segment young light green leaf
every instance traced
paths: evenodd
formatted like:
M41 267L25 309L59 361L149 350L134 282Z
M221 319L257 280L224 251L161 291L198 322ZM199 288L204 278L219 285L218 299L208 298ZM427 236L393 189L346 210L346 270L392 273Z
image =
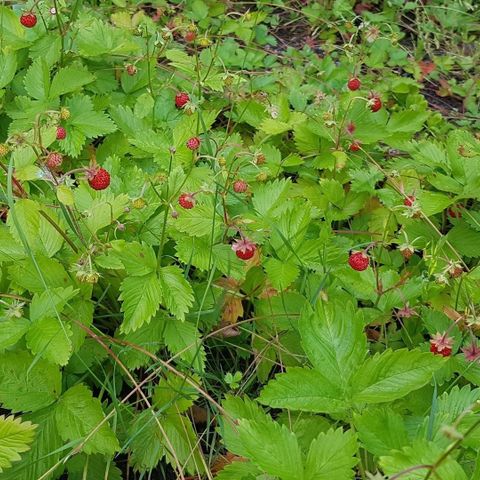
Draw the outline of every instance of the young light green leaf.
M11 466L13 462L18 462L21 458L20 454L29 450L34 438L36 425L28 421L22 422L20 417L0 415L0 473Z

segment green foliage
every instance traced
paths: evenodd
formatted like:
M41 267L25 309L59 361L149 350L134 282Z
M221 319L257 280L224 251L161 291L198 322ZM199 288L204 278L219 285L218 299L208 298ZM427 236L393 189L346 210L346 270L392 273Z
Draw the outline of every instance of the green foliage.
M480 11L475 2L440 0L433 2L279 1L248 4L215 0L158 1L40 2L0 6L0 408L0 473L7 480L211 478L222 480L304 480L370 478L478 478L480 438L479 293L480 222L479 53L474 47ZM38 21L30 28L20 16L31 11ZM347 85L353 76L361 81L357 91Z

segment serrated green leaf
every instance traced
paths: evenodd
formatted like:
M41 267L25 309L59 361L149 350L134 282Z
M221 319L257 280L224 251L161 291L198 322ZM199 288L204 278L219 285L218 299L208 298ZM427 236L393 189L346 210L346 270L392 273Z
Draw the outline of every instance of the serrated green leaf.
M279 477L283 480L302 480L307 477L304 476L301 452L295 435L285 427L269 419L261 422L246 420L240 420L238 425L239 437L248 458L268 474Z
M286 262L271 257L264 265L265 270L273 287L281 291L287 288L298 277L300 270L298 266L292 262Z
M79 454L69 459L66 465L68 472L68 480L122 480L122 473L120 469L116 467L113 461L108 459L101 455L89 455Z
M28 421L22 422L20 417L0 415L0 473L4 472L4 469L11 467L12 463L21 460L20 454L29 450L34 438L36 425Z
M433 465L443 455L443 449L432 442L423 441L416 441L411 445L405 447L399 451L394 451L391 455L380 458L380 464L385 474L389 476L409 470L413 467L429 465ZM467 480L467 476L461 466L449 455L435 470L435 476L442 480ZM402 478L406 480L423 480L430 469L426 468L417 468L413 471L402 474Z
M341 428L322 433L311 443L305 464L305 479L330 480L335 478L347 480L353 478L354 474L353 468L358 461L355 457L358 448L356 438L351 430L344 432Z
M81 450L88 454L97 453L112 456L119 448L118 440L105 418L100 401L96 398L94 398L89 388L82 384L78 384L65 392L60 399L56 408L55 415L58 430L63 440L83 443L87 436L89 437Z
M343 393L340 385L327 377L327 372L323 373L315 370L309 370L305 368L291 367L285 373L279 374L264 387L258 400L263 404L268 405L274 408L285 408L309 412L324 413L329 413L340 412L348 408L348 403L342 399Z
M37 58L28 69L24 79L24 85L26 90L30 96L38 100L43 100L47 99L50 87L50 74L48 65L43 58Z
M53 403L59 396L61 389L61 374L57 367L42 359L34 358L28 351L11 351L0 354L0 404L9 409L15 412L20 411L33 411L38 410Z
M34 355L37 355L56 364L63 366L67 364L72 352L72 346L71 339L72 333L71 326L66 322L62 322L56 318L43 317L43 318L33 323L26 334L26 342L28 347Z
M174 319L168 319L165 324L164 336L165 342L169 350L173 354L179 354L178 358L189 364L197 371L204 372L205 362L205 351L201 341L200 335L197 329L193 324Z
M359 438L365 449L374 455L378 456L387 455L394 450L399 450L410 443L404 421L401 415L389 407L368 409L354 417L354 422Z
M16 53L5 49L0 52L0 89L4 88L10 83L14 76L16 72L17 64L17 60Z
M155 253L152 247L144 243L141 244L137 242L133 242L127 243L118 244L118 248L114 243L114 250L117 250L119 258L128 274L134 276L140 276L147 275L156 271L157 265L157 261Z
M324 374L344 392L343 397L347 396L352 378L365 358L367 351L366 337L363 332L364 326L362 315L356 311L352 304L343 305L337 302L318 302L314 310L308 307L303 311L299 321L299 328L305 352L316 369Z
M61 474L62 467L53 468L57 463L60 456L59 452L63 444L56 427L55 418L55 410L51 406L30 414L26 414L22 416L23 420L27 420L36 425L34 442L31 444L31 448L23 454L20 462L16 463L8 470L2 474L2 480L30 480L40 478L43 474L51 469L51 475L48 479Z
M136 330L146 323L149 323L151 318L157 311L160 305L163 293L161 284L155 273L150 275L139 277L126 277L123 281L120 287L121 294L119 298L123 303L121 308L124 313L124 320L121 326L121 332L126 333Z
M387 350L381 354L377 354L366 361L361 367L353 381L353 398L355 402L366 403L380 403L392 401L402 397L415 390L419 389L432 379L432 374L444 364L445 359L428 353L423 353L417 350L408 351L404 349L394 351Z
M178 319L183 321L185 319L185 315L193 304L193 291L191 285L183 276L183 272L179 267L172 265L173 266L162 267L159 272L159 278L161 285L163 298L163 302L172 315L173 315Z
M27 331L30 326L30 322L24 318L14 318L0 318L0 352L10 347L15 345L23 336Z
M66 66L68 67L61 68L55 75L52 81L49 94L49 98L54 98L77 90L84 85L90 83L96 79L88 70L75 66Z

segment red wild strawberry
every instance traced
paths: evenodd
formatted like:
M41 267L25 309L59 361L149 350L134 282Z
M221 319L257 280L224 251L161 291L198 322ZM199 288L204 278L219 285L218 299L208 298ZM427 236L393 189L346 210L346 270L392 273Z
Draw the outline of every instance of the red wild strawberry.
M195 205L196 202L193 194L188 193L184 193L179 196L178 202L182 208L186 209L192 209Z
M349 149L351 152L355 152L360 150L361 146L359 141L355 140L349 145Z
M245 193L248 188L248 184L243 180L238 180L234 182L233 187L234 192L239 193Z
M403 204L408 207L412 207L416 199L415 196L411 195L408 195L404 200Z
M462 213L460 209L460 206L457 205L449 208L448 208L447 212L450 217L453 218L460 218L462 217Z
M175 97L175 104L177 108L183 108L190 100L188 93L184 92L178 92Z
M251 259L254 255L257 249L257 245L245 237L241 239L237 240L232 244L232 249L235 253L237 257L243 260L247 260Z
M56 152L53 152L49 153L46 160L46 164L48 168L52 170L57 168L61 165L63 161L63 157L60 153Z
M66 130L64 127L60 126L57 127L56 135L56 139L58 140L62 140L66 138L67 134Z
M382 107L382 102L380 98L377 94L371 94L369 98L370 98L369 103L370 108L372 112L376 112L380 110Z
M21 15L20 20L20 22L24 27L29 28L33 28L37 23L37 18L35 14L33 12L29 11L30 12L25 12Z
M110 184L110 175L108 171L102 168L96 168L92 169L87 173L88 181L91 188L95 190L103 190L107 188Z
M196 137L191 137L186 143L187 148L188 148L191 150L197 150L200 146L201 142L200 138Z
M442 334L438 333L431 338L430 343L430 352L444 357L448 357L452 354L453 342L453 338L448 337L446 333Z
M356 252L352 252L349 257L348 262L351 267L355 270L358 271L362 271L367 269L369 265L369 257L362 251L358 251Z
M184 36L184 40L188 42L193 42L196 38L197 35L196 34L194 31L187 31Z
M349 90L354 91L358 90L361 86L361 83L359 79L355 77L353 77L348 81L347 86Z

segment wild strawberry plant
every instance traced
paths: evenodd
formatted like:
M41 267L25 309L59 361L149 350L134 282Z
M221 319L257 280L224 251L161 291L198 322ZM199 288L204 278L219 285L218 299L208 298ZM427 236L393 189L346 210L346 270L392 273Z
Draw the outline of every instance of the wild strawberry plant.
M161 478L238 480L477 479L480 471L480 376L478 334L480 231L480 142L478 138L478 53L467 47L477 31L478 9L464 1L412 2L221 2L217 0L74 2L45 1L0 6L0 444L0 472L6 480Z

